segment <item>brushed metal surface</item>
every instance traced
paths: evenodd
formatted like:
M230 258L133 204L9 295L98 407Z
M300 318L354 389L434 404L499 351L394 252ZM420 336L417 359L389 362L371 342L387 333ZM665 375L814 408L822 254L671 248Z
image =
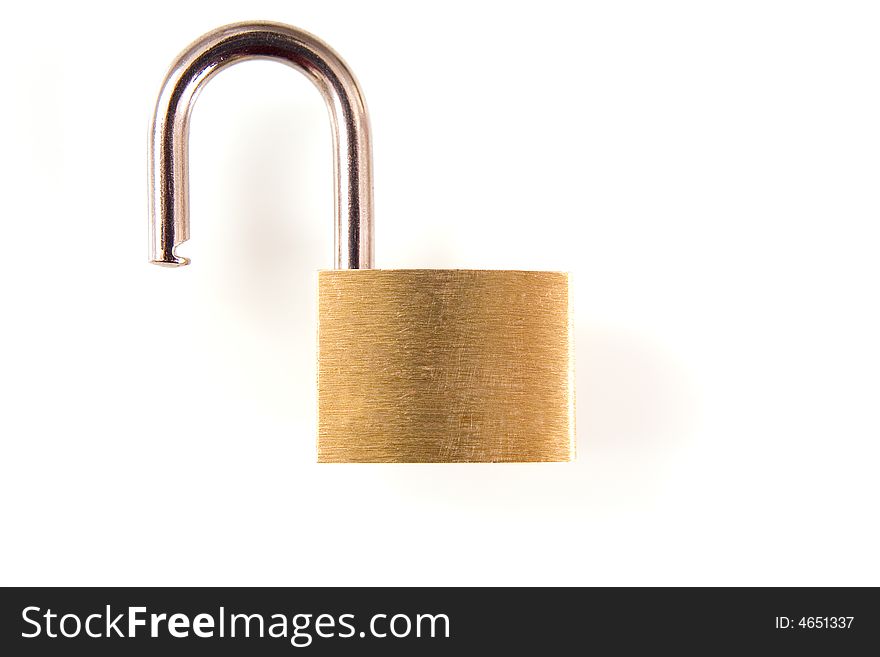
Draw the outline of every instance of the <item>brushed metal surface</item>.
M574 398L568 274L552 272L461 270L337 270L319 272L318 455L319 462L511 462L568 461L574 457Z

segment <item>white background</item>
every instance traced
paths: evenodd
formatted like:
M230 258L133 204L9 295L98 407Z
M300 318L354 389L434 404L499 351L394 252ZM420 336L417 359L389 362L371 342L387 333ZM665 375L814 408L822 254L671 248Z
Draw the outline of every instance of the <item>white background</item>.
M769 2L435 3L153 0L148 3L22 3L4 9L2 104L0 398L0 580L3 584L228 585L445 584L880 584L878 517L880 440L880 11L870 2ZM304 77L272 62L249 62L219 75L200 96L191 125L192 239L180 250L194 265L173 271L147 265L147 137L149 120L164 70L189 41L220 24L252 18L290 22L323 37L347 59L364 87L374 127L378 267L561 269L574 273L579 459L573 464L522 465L318 466L315 462L315 270L332 265L332 173L329 124L321 98Z

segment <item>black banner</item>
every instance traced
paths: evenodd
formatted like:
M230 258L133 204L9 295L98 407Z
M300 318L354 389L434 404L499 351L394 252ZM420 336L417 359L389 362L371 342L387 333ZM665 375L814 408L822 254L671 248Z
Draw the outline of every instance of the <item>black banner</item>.
M0 590L0 655L192 655L205 654L290 655L299 653L325 655L372 653L410 655L468 654L472 651L512 651L516 654L551 654L601 650L622 654L642 654L646 647L704 654L733 649L746 654L863 654L880 646L880 600L875 589L820 588L578 589L520 588L493 589L429 588L9 588Z

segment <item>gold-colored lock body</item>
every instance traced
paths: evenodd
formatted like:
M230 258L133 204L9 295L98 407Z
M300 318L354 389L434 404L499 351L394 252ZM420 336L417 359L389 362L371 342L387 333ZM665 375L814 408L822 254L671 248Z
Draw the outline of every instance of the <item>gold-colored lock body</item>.
M573 361L568 274L553 272L478 270L335 270L319 272L318 455L319 462L511 462L566 461L573 459L574 437Z

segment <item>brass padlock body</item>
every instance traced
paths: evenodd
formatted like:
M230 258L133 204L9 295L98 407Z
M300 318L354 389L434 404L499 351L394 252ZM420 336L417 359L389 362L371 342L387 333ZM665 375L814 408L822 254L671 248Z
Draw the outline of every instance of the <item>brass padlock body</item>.
M366 270L319 271L318 454L319 462L508 462L569 461L574 457L573 357L568 274L553 272L481 270Z

